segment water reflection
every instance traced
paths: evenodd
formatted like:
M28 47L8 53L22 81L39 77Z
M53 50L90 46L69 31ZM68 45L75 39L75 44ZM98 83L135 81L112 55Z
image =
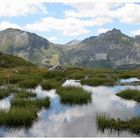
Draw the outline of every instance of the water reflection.
M0 110L4 111L8 111L10 109L11 105L11 103L10 102L13 97L13 95L12 95L10 96L9 96L1 100L0 101Z
M140 79L136 78L129 78L127 79L122 79L118 82L123 83L127 83L136 82L140 81Z
M127 131L123 131L119 133L115 131L111 133L108 129L103 133L102 133L97 129L96 120L96 116L99 114L105 114L111 116L109 117L125 119L140 115L140 108L138 104L134 101L128 101L121 98L115 95L116 93L120 91L128 88L132 89L136 89L140 90L140 86L124 86L104 87L106 86L93 87L85 85L81 85L78 81L70 80L63 84L63 86L73 86L73 85L81 87L85 90L91 92L92 94L92 102L86 105L76 105L72 106L64 105L60 104L60 99L58 95L56 94L56 90L44 91L39 85L34 91L40 99L41 98L48 96L50 97L51 101L51 109L42 109L38 114L39 120L34 123L30 129L16 129L18 130L10 129L11 130L0 129L0 135L9 136L25 136L44 137L67 136L74 137L78 136L82 137L99 136L136 136L132 134L131 134Z
M43 90L41 86L40 85L38 86L34 89L31 91L37 95L37 98L42 98L47 97L54 98L56 95L55 90L48 90L50 91Z

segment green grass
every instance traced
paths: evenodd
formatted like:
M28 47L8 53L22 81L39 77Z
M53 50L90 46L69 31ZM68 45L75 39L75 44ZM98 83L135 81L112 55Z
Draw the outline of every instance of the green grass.
M4 68L19 67L25 67L23 66L27 67L31 67L36 66L31 63L27 61L22 58L11 55L0 53L0 67Z
M97 77L93 77L95 78L83 79L81 80L81 84L84 84L92 86L102 86L100 85L109 86L113 86L114 85L116 80L115 81L112 77L112 79L108 78Z
M46 80L41 83L42 88L46 90L55 89L61 86L62 82L61 84L61 81L55 80Z
M18 83L19 87L24 88L34 88L38 85L39 81L35 79L27 79L25 80L24 80Z
M140 134L140 117L135 117L131 119L124 121L125 120L120 120L119 117L116 121L115 119L104 116L97 116L96 120L97 118L97 121L98 129L103 132L104 132L105 129L115 130L118 131L127 130L131 132L131 133Z
M41 99L34 99L34 100L22 98L16 97L18 98L14 98L11 103L12 106L17 107L28 107L33 106L40 109L40 108L44 107L49 108L50 106L50 101L48 97Z
M0 89L0 99L2 99L9 96L10 95L14 92L16 91L12 88L8 88L6 89Z
M57 94L59 94L61 98L61 103L68 104L83 104L87 103L91 101L91 94L85 91L81 88L75 87L62 87L58 89L57 90Z
M44 74L44 78L48 80L49 79L61 80L66 76L66 72L61 72L57 71L49 72L49 71Z
M15 98L26 98L24 99L32 97L36 97L36 94L34 93L23 91L19 91L21 92L17 93Z
M116 94L116 95L121 97L125 99L132 100L136 100L134 101L140 102L140 91L138 90L127 89L127 90L122 91Z
M8 112L0 111L0 125L5 125L9 127L30 127L33 122L37 119L37 116L38 108L37 108L34 106L31 106L27 107L12 107Z

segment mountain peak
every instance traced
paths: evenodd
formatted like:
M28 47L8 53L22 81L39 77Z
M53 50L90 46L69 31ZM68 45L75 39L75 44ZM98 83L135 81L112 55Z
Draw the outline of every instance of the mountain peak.
M112 32L121 32L119 29L114 28L113 27Z
M2 31L22 31L20 29L14 28L8 28L4 30Z
M80 43L80 41L76 39L75 39L71 41L65 44L65 45L69 46L78 45L76 44Z
M118 34L122 33L121 30L114 28L113 29L108 31L105 33L102 34Z

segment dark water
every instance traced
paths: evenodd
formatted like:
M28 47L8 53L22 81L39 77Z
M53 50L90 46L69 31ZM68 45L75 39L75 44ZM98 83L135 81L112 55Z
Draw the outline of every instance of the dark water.
M92 102L86 105L76 105L72 106L64 105L60 104L59 100L59 96L56 94L55 90L45 91L39 86L34 90L37 94L38 98L42 98L48 95L51 99L51 109L42 109L38 114L39 119L33 124L31 128L27 129L9 129L2 127L0 129L0 136L11 137L17 137L21 136L26 137L95 137L100 136L98 137L113 136L122 136L120 137L127 136L135 136L127 131L123 131L119 133L115 131L111 132L107 129L104 133L100 132L97 128L96 121L96 116L99 114L105 114L111 117L116 118L126 119L131 118L135 116L139 116L140 114L140 106L134 101L129 101L122 99L114 94L120 91L128 88L133 89L139 89L140 91L140 86L119 86L109 87L101 86L97 87L85 86L81 86L81 84L77 82L79 81L70 80L65 82L63 86L79 86L86 90L87 91L91 92L92 96ZM1 100L0 103L1 105Z

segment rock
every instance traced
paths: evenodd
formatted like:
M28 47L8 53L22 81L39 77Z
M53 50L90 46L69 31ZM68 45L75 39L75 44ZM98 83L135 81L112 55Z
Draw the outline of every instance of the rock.
M51 66L53 67L49 68L49 71L58 71L62 72L66 70L65 69L64 66L60 65L55 65L57 66Z

